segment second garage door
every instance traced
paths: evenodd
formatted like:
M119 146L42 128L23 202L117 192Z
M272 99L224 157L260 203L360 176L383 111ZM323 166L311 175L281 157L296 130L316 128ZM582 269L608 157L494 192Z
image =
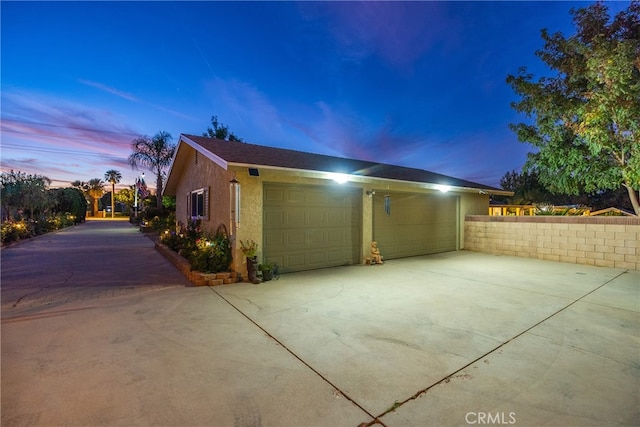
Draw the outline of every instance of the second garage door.
M373 208L374 230L374 238L377 242L381 252L385 259L389 259L453 251L457 249L457 197L445 194L420 194L394 193L386 194L382 191L378 191L374 197ZM389 197L385 203L385 196Z
M333 186L317 186L264 184L264 217L264 254L268 262L277 262L281 272L298 271L358 263L360 258L361 212L362 189Z

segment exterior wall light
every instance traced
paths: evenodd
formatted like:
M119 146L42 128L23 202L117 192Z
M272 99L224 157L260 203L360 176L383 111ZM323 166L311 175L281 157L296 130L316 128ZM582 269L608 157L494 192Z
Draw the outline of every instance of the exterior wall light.
M343 184L349 181L348 175L339 173L334 173L330 175L333 180L339 184Z
M434 188L443 193L450 191L451 187L447 185L436 185Z

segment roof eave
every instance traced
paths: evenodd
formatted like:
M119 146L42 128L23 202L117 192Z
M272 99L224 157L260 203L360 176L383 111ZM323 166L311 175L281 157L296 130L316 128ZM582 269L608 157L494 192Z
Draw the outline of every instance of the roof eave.
M174 165L179 153L182 144L189 146L227 171L228 164L225 160L211 152L183 134L181 134L169 166L169 171L167 176L167 180L163 189L163 195L166 195L173 190L173 176Z
M281 171L296 172L318 178L331 179L337 173L333 172L319 170L301 169L252 163L228 162L228 167L235 167L258 168ZM349 181L354 182L368 183L372 181L385 182L390 182L408 184L416 186L421 186L428 189L441 191L442 184L430 182L402 180L389 178L361 175L355 175L347 174L349 177ZM485 187L467 187L463 186L447 185L450 191L496 195L513 196L513 192L503 190L499 190Z

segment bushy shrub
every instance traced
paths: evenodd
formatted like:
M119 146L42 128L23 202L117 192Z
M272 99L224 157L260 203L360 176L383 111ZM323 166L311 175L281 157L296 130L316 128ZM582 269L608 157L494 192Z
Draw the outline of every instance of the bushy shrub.
M177 230L170 230L161 233L161 241L171 249L179 253L190 262L192 270L195 270L207 273L213 273L229 271L232 261L231 243L225 228L222 224L215 233L211 235L203 231L200 225L200 220L190 221L186 227L180 225Z
M0 230L2 244L7 244L16 241L47 233L73 225L77 223L77 217L69 213L60 213L58 214L43 215L31 220L22 219L16 220L15 219L4 221L2 224Z
M20 220L22 221L7 221L3 222L0 228L1 239L3 244L5 244L20 240L26 238L31 237L31 231L26 221Z
M169 213L162 216L156 216L147 222L150 227L154 230L158 232L163 232L171 229L175 227L176 217L174 211Z

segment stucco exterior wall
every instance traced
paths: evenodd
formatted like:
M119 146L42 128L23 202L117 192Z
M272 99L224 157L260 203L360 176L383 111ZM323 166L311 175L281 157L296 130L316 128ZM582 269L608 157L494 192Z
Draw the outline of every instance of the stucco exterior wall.
M225 224L228 229L230 224L229 197L229 182L233 177L233 173L222 168L201 155L196 159L195 150L190 147L185 146L188 152L186 166L182 169L176 192L176 221L186 224L190 218L190 214L187 210L187 199L191 192L203 188L209 188L208 204L209 215L207 220L201 220L201 224L204 229L214 233L220 224Z
M602 217L565 217L555 216L513 217L484 216L467 216L464 223L465 233L465 249L494 254L520 256L548 260L617 268L640 270L640 218Z

